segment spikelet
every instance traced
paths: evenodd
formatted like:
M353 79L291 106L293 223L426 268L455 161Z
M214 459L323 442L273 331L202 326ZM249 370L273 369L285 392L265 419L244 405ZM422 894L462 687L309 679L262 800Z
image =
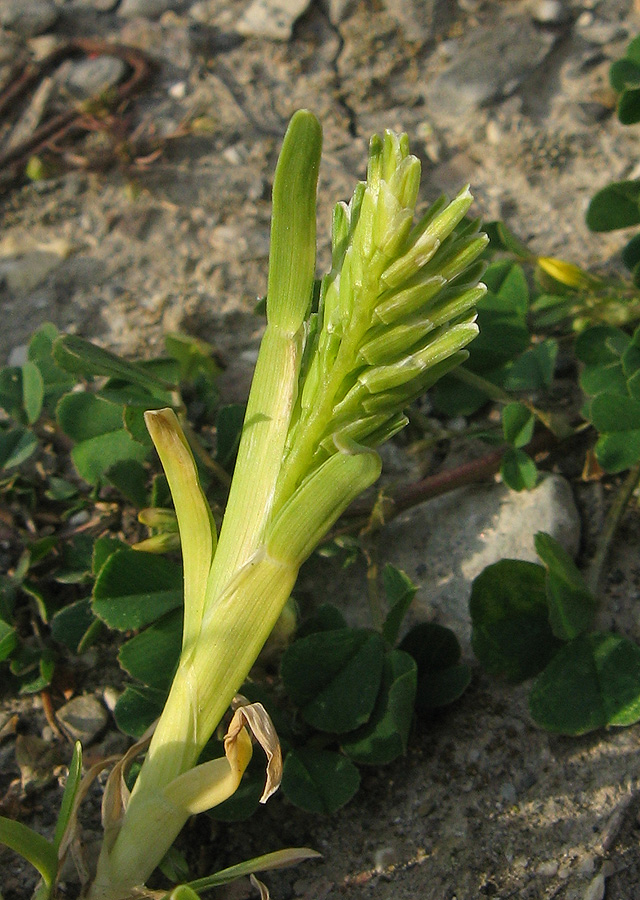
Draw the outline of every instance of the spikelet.
M476 304L487 289L479 281L484 267L479 257L489 241L477 222L466 220L473 199L467 186L450 202L441 196L415 225L414 216L421 174L419 160L409 153L408 137L388 131L371 139L366 182L359 183L349 204L339 203L334 209L332 237L332 269L322 280L318 312L309 323L297 401L292 415L274 509L290 500L293 492L337 451L340 441L375 448L407 424L401 410L467 356L464 347L477 335Z

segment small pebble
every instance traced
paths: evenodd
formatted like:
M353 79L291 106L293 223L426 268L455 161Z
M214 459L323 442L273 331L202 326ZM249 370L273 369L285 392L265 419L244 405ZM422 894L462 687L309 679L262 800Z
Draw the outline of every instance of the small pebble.
M117 14L121 17L130 19L137 18L157 19L172 6L171 0L123 0L117 10Z
M86 510L82 510L69 517L68 522L69 526L74 527L74 528L84 524L88 521L90 517L90 513Z
M17 259L6 259L0 260L0 279L4 278L5 283L8 289L12 294L21 295L27 294L43 282L57 268L62 264L62 258L56 253L36 250L25 254Z
M584 900L603 900L605 893L605 876L603 872L600 872L590 883L587 888L584 895Z
M246 8L236 25L237 32L245 36L255 36L275 40L286 41L291 38L295 22L306 10L310 4L310 0L254 0L251 4Z
M187 87L185 81L180 81L182 82L177 82L170 86L168 90L168 93L171 98L177 100L181 100L185 98L186 94Z
M59 38L54 34L43 34L30 38L28 42L29 49L32 54L35 61L41 61L51 54L59 45Z
M20 345L13 348L10 352L8 358L8 365L13 367L22 365L27 362L28 356L28 345Z
M107 723L107 713L104 707L92 694L76 696L57 711L57 719L72 739L81 741L84 747L91 743L104 728Z
M117 57L102 55L93 59L88 59L75 63L70 70L66 80L67 87L73 94L88 97L102 94L117 85L125 76L127 69L125 62Z
M561 24L567 20L569 11L566 4L556 0L535 0L531 8L531 17L538 23L544 25L556 25Z
M114 712L120 694L113 686L106 686L103 692L103 701L105 705L110 712Z
M57 7L51 0L3 0L0 4L0 25L26 38L41 34L51 28L57 21L59 14Z
M537 874L543 877L551 877L555 876L558 871L559 866L557 862L553 860L549 860L539 864L536 869L536 874Z

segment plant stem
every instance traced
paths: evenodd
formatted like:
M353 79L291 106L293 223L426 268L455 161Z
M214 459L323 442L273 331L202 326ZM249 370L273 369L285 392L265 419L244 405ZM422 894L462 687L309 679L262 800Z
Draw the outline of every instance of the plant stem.
M341 527L333 532L333 537L337 534L351 533L366 524L370 525L372 510L381 505L385 523L418 504L442 495L461 487L488 479L499 471L503 457L509 447L506 446L479 458L388 492L383 497L381 502L361 501L353 503L343 514L343 519L354 519L358 522ZM537 433L526 448L530 455L550 450L559 444L551 432L545 430Z
M628 504L640 480L640 462L629 470L628 474L616 495L607 515L604 527L598 539L595 553L588 566L584 576L588 588L594 596L598 596L605 565L618 527Z
M514 397L502 388L485 378L469 370L463 365L452 371L451 375L463 383L480 391L486 395L488 399L495 401L493 402L508 403L513 402Z

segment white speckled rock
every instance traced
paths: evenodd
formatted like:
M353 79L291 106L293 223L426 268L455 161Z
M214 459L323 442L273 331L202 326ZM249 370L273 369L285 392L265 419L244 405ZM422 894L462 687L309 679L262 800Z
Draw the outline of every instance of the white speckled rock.
M411 509L389 525L385 532L385 559L403 570L420 586L413 609L416 619L434 618L452 627L464 642L470 637L469 596L472 581L486 566L506 557L537 562L533 539L536 532L545 531L561 542L572 555L577 554L580 538L580 520L568 481L559 476L551 475L542 481L532 492L515 493L503 485L475 486L459 490Z
M53 26L58 18L59 12L53 0L0 0L0 25L26 38L41 34Z
M107 724L107 713L103 705L91 693L75 697L57 711L57 718L73 740L80 740L84 747L92 742Z
M310 5L310 0L254 0L244 12L236 26L238 33L248 36L257 36L275 40L285 41L291 38L294 24Z
M555 37L537 28L528 20L504 22L495 27L479 27L468 31L453 45L454 55L450 64L435 80L429 91L429 106L432 112L438 116L449 118L485 105L500 98L509 96L536 67L540 66L554 45ZM491 65L486 64L490 58Z
M83 60L74 64L70 70L66 82L70 91L76 95L83 96L93 96L104 92L117 85L123 78L127 70L125 62L117 57L103 55L92 59Z
M123 0L117 10L117 14L121 17L126 18L144 18L153 19L158 18L165 12L173 6L172 0Z

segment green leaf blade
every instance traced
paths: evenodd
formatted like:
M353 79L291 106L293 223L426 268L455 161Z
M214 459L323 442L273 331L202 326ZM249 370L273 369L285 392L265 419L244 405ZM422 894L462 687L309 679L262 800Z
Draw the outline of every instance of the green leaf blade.
M538 471L534 460L523 450L509 447L505 453L501 465L500 472L503 480L508 487L515 491L532 490L536 485L538 478Z
M582 634L564 647L537 678L530 695L530 711L535 721L545 729L559 734L578 735L587 733L609 725L625 726L640 721L640 647L625 638L609 633Z
M491 674L515 682L523 681L539 673L553 657L561 645L553 634L548 618L544 568L534 563L516 560L503 560L486 568L473 582L470 603L472 623L472 646L476 656L484 668Z
M402 624L418 588L405 573L387 563L383 571L383 585L390 607L382 627L382 635L390 645L394 645L397 640Z
M384 641L379 634L361 629L346 629L334 631L317 632L295 642L286 651L282 660L281 673L287 690L293 701L300 706L305 720L319 730L337 733L352 731L368 720L373 710L381 681L384 655Z
M97 576L93 593L93 610L109 627L124 631L141 629L182 604L182 572L179 566L165 558L129 549L116 551L108 558Z
M627 180L611 184L597 192L592 199L588 207L586 219L588 227L593 231L599 232L615 230L640 224L640 181Z
M122 668L135 678L149 686L162 690L168 691L178 662L182 639L182 609L175 609L152 624L139 634L127 641L119 650L118 659Z
M418 669L418 677L416 695L416 712L421 715L429 714L435 709L448 705L458 699L469 685L471 678L471 671L465 663L460 662L461 650L457 637L450 629L436 623L426 623L422 622L411 629L400 644L400 648L411 655L416 662Z
M65 335L58 338L53 345L53 357L57 365L67 372L88 377L107 376L122 379L152 390L157 388L166 389L171 387L147 369L127 361L113 353L75 335Z
M352 799L360 786L360 775L357 768L347 757L331 751L302 748L288 752L286 757L283 771L282 790L289 801L305 811L327 815L334 813Z
M374 709L368 722L342 742L342 750L356 763L375 765L387 764L406 752L413 713L413 707L417 685L417 667L413 657L401 650L392 650L386 654L384 664L381 687Z
M549 608L549 619L554 635L561 640L570 641L592 626L597 606L597 602L587 587L573 560L559 542L547 534L540 532L535 535L534 540L536 551L547 569L546 582L546 589Z
M36 832L19 822L0 816L0 842L19 854L38 870L48 888L52 887L56 876L58 864L56 847Z
M531 441L535 425L535 418L532 412L523 404L516 402L507 404L502 411L502 421L504 437L506 441L516 448L521 448L527 445Z

